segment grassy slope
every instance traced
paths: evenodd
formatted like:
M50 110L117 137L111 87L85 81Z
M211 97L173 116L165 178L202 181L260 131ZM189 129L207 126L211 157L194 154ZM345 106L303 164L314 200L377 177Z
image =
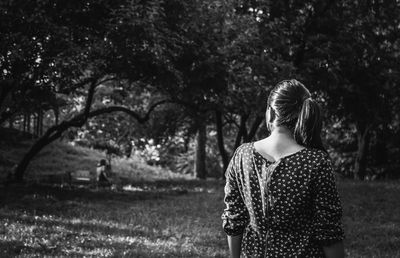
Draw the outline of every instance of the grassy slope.
M73 146L64 142L56 141L43 149L31 163L26 172L27 179L37 179L44 175L55 174L63 174L69 171L84 170L88 170L94 173L97 163L106 156L104 152L78 146ZM118 176L130 179L136 181L178 178L182 178L182 176L160 168L150 166L136 158L127 159L117 157L112 160L112 166L113 170ZM2 164L1 160L6 160L6 163L18 163L19 161L26 152L32 143L31 141L19 141L17 142L1 142L0 147L0 178L4 178L9 170L11 169L11 165Z

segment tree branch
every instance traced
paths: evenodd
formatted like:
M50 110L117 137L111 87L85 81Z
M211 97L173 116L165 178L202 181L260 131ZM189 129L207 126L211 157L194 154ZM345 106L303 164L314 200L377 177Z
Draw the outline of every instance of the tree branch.
M90 83L94 80L93 79L91 76L90 78L86 78L80 82L77 83L71 86L64 90L54 92L57 93L64 94L68 94L73 91L82 87L83 87L89 83Z
M122 112L127 114L133 117L140 123L144 123L150 119L150 116L156 107L164 103L170 102L172 101L165 100L157 102L151 106L144 116L140 115L139 113L132 110L127 107L123 106L111 106L94 110L90 112L89 113L87 117L88 119L99 115L116 112ZM77 116L83 116L83 114L81 114ZM75 117L75 118L80 119L80 118Z
M263 121L264 120L264 116L257 116L253 122L252 127L250 129L249 133L248 133L246 141L248 141L252 140L257 132L258 129L260 125Z

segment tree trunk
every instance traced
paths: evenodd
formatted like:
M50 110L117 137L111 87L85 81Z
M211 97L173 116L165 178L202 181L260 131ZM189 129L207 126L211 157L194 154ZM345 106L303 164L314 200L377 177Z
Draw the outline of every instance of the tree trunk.
M11 97L12 89L14 89L12 82L13 81L2 81L2 83L0 85L0 125L1 125L9 119L13 113L14 112L8 112L6 111L8 106L7 104L9 104L6 102L11 102Z
M264 117L262 116L257 116L253 122L253 123L247 136L244 140L246 142L252 141L255 136L260 126L264 119Z
M14 128L14 121L12 117L10 117L9 120L9 128L12 129Z
M40 118L39 116L40 120L39 133L40 137L41 136L43 135L43 113L44 112L40 111Z
M196 177L201 179L205 179L207 175L206 166L206 142L207 138L206 133L206 126L205 121L199 121L198 126L198 131L196 137L196 143L195 164L195 173Z
M30 135L31 131L31 115L29 112L27 115L27 131Z
M24 173L32 159L46 146L52 142L56 139L61 136L62 131L58 131L58 132L50 137L45 136L41 138L37 141L34 144L24 156L17 166L16 170L15 171L15 178L17 182L22 182L23 180Z
M59 121L59 111L58 107L54 109L53 108L55 119L55 125L58 125Z
M18 120L19 130L23 132L24 130L24 120L23 116L18 116Z
M34 119L34 133L35 137L39 137L39 114L38 112L35 116L35 114L33 115Z
M249 116L250 115L241 115L240 118L240 123L238 132L235 140L234 149L235 150L239 147L242 141L242 138L246 139L247 137L247 133L246 122Z
M222 178L225 178L225 172L227 168L229 163L229 159L225 148L224 141L223 130L222 115L220 111L216 111L215 114L216 121L217 137L218 146L220 154L222 159L223 165Z
M387 165L388 157L387 142L388 138L387 140L389 134L387 126L383 126L383 128L382 129L378 129L375 149L375 165L379 166L383 166Z
M354 178L358 180L362 180L365 178L366 172L367 159L369 143L370 139L369 131L370 127L368 126L363 126L360 128L359 126L357 136L358 144L356 160L355 161Z
M24 112L23 119L23 132L25 133L27 130L27 116Z

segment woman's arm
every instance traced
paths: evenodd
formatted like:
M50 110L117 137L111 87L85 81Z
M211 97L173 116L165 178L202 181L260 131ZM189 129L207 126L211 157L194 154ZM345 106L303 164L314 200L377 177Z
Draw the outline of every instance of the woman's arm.
M317 165L313 172L313 182L312 186L314 194L314 212L315 212L313 220L314 238L323 248L326 258L344 258L344 248L343 244L344 234L341 221L342 217L342 207L333 172L331 161L326 157Z
M329 246L324 246L323 248L325 255L326 258L344 258L345 256L344 250L343 241L341 241Z
M241 247L242 235L242 234L234 236L229 236L228 234L228 244L230 253L230 257L233 258L240 258Z
M224 191L225 193L224 202L226 206L223 213L221 217L223 221L222 225L224 230L227 235L230 257L240 257L242 237L244 231L246 227L249 222L249 214L246 206L242 197L241 190L241 186L237 177L237 170L241 167L237 165L240 160L240 147L235 152L233 156L225 173L226 181Z

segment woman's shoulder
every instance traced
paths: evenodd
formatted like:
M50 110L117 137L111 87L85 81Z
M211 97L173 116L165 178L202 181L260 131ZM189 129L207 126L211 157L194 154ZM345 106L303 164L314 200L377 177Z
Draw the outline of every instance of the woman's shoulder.
M247 152L252 150L253 146L253 142L246 142L248 143L244 143L240 145L239 146L238 148L237 146L236 152L241 153Z
M252 143L244 143L242 144L236 148L233 154L232 159L234 159L238 161L241 160L248 158L250 158L253 152L253 147Z
M253 142L247 142L249 143L244 143L238 146L235 151L234 154L235 157L243 157L247 156L252 155L253 151Z
M305 162L309 163L310 166L316 168L323 167L331 167L332 165L330 157L328 153L322 150L314 148L310 148L308 147L305 152L304 156L300 158Z
M324 160L329 159L329 154L326 152L320 149L310 147L306 147L305 149L306 157L311 158L317 160Z

